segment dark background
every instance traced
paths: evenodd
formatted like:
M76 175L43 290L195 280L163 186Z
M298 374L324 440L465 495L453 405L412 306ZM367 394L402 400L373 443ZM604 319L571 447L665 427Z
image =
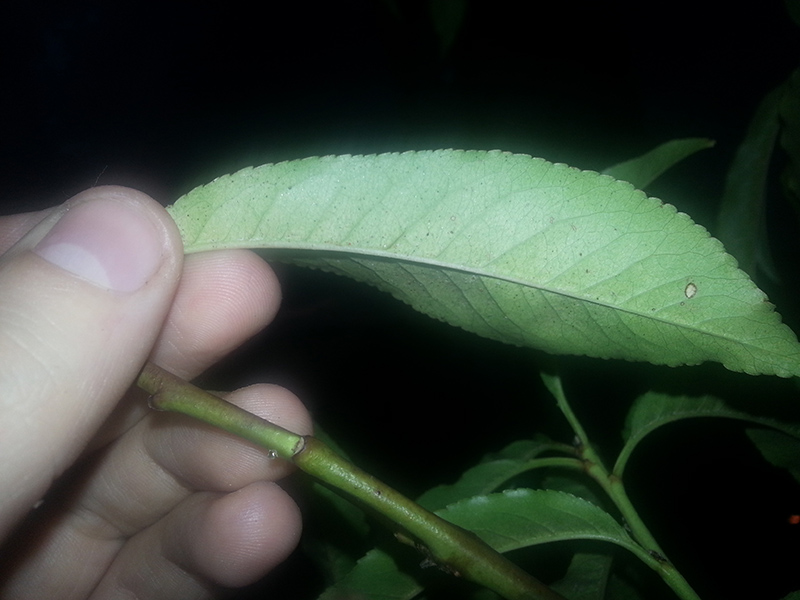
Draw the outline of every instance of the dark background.
M452 45L443 47L425 2L327 1L252 4L235 0L204 7L188 2L141 0L137 2L4 2L0 31L0 215L49 207L96 183L136 186L167 205L196 185L245 166L315 155L450 148L500 149L531 154L583 168L600 169L643 152L668 139L698 135L715 139L718 145L681 165L651 190L712 229L726 167L760 98L799 65L800 38L781 1L730 4L720 13L702 1L521 3L504 0L472 0ZM545 426L552 436L570 437L538 383L540 355L484 341L429 320L358 284L278 265L287 297L276 323L208 376L207 381L234 387L257 381L274 381L292 388L363 465L412 495L461 471L485 453ZM701 423L670 430L646 448L632 469L631 494L640 496L656 533L704 598L777 598L800 587L800 534L786 519L800 510L800 498L789 476L763 463L735 425ZM794 397L789 383L740 377L715 367L673 370L570 358L564 365L578 411L610 454L618 446L621 417L633 397L653 384L682 391L727 392L740 397ZM310 597L321 583L299 555L250 595L270 590L279 597ZM791 325L798 323L792 288L796 263L779 262L788 284L767 290ZM796 229L780 230L787 239L798 239Z

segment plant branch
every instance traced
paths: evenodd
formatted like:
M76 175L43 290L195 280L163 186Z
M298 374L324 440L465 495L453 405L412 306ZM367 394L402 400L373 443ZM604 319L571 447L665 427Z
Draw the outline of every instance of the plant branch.
M654 569L679 597L685 600L701 600L697 594L669 560L638 514L627 495L621 478L607 470L598 454L590 442L584 429L569 405L559 378L543 374L543 379L547 388L555 398L560 409L576 434L576 451L583 463L583 470L600 485L618 509L635 540L654 560L645 562Z
M150 394L152 408L186 414L251 441L294 463L302 470L358 500L397 524L403 530L396 535L401 540L412 539L413 543L444 569L491 589L509 600L565 600L561 596L531 576L493 549L474 534L450 523L423 508L347 461L315 437L297 435L256 416L196 387L151 363L146 363L137 384Z

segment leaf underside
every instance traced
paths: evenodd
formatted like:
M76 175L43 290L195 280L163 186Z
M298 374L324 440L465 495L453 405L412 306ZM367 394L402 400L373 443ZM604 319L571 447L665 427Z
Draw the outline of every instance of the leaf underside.
M195 189L168 208L182 234L186 252L239 247L280 250L279 256L295 263L338 273L376 286L425 313L485 337L555 353L646 361L674 366L714 360L735 371L785 376L800 375L800 346L765 297L715 239L683 213L611 177L521 155L498 152L444 150L370 156L330 156L248 168Z
M778 431L790 438L800 441L800 424L794 421L751 414L732 407L723 400L712 396L691 397L687 396L676 396L655 392L648 392L637 398L628 413L623 434L625 442L616 462L613 473L619 477L624 477L624 470L631 455L637 445L648 435L656 429L683 419L706 418L723 418L755 423Z

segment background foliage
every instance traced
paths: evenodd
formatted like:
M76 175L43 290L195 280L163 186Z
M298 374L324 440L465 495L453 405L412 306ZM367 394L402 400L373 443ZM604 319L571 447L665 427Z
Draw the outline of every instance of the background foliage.
M713 230L726 170L761 98L798 66L798 31L779 2L704 11L691 2L670 2L654 12L653 4L562 2L538 10L534 20L509 1L471 1L450 44L443 44L424 3L363 1L271 4L269 19L252 19L252 9L236 1L206 9L179 2L64 2L45 11L35 3L8 2L0 28L0 129L0 204L5 213L52 205L97 182L133 185L166 202L218 174L255 164L319 154L455 147L523 152L597 170L643 152L668 139L700 135L717 140L716 147L686 162L650 190ZM390 299L346 281L282 268L286 291L283 315L269 331L210 375L216 388L269 379L294 389L365 467L412 495L454 476L490 449L497 449L546 422L552 436L562 425L530 365L545 358L475 338L414 314ZM799 531L786 518L800 511L800 498L793 478L762 460L740 425L727 422L682 423L656 433L626 470L638 473L633 489L654 532L704 598L739 596L777 598L798 586ZM623 414L635 396L650 388L683 394L714 394L780 411L796 393L787 382L733 375L716 366L674 370L574 358L563 375L581 417L608 448L619 448ZM779 281L758 279L789 325L798 332L797 222L788 203L770 202L766 219ZM310 596L321 584L299 556L283 568L298 597ZM454 435L445 452L431 456L418 440L440 439L443 431ZM280 574L264 584L268 590L285 585Z

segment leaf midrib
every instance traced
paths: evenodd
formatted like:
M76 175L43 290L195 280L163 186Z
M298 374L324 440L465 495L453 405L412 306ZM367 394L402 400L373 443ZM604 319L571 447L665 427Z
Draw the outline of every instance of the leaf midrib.
M475 267L469 267L425 257L413 257L371 248L365 249L328 244L274 243L263 244L253 238L245 240L227 241L223 244L204 244L190 245L184 249L187 254L217 249L246 248L264 250L319 252L347 257L352 255L429 267L492 279L522 286L526 288L534 289L638 317L667 326L706 336L726 342L743 345L763 352L764 348L731 336L704 330L697 327L654 316L607 302L582 296L576 293L532 283L523 279L494 273ZM310 260L320 259L322 256L314 256Z

